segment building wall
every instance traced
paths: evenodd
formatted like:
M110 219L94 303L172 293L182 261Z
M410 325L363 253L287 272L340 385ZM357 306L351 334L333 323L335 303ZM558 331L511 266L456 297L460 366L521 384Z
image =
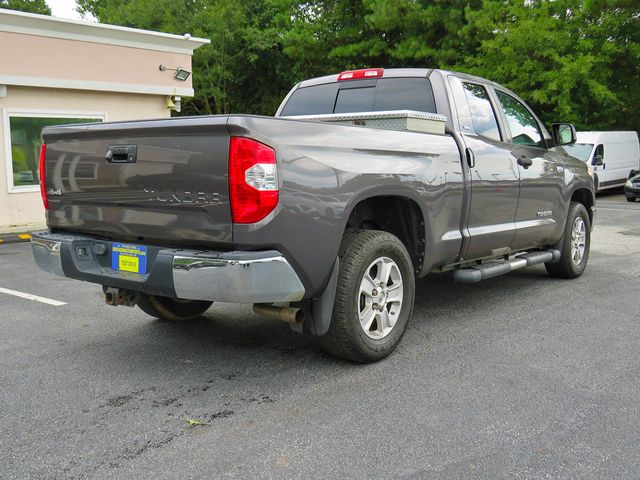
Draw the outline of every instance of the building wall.
M67 82L67 88L84 88L88 90L123 91L133 91L143 93L160 93L176 95L192 95L191 76L185 81L179 81L174 78L175 72L170 70L160 71L159 66L164 65L169 68L181 67L191 71L191 55L187 54L121 46L42 36L0 31L0 80L0 84L49 86L59 88Z
M11 86L7 87L6 97L0 97L0 229L15 226L29 226L45 223L44 211L39 191L33 192L18 192L10 193L6 164L12 160L6 156L9 149L6 141L9 136L6 132L8 128L7 119L9 112L19 111L38 112L52 116L68 114L91 116L102 113L108 121L169 117L170 112L166 105L165 97L158 95L133 94Z

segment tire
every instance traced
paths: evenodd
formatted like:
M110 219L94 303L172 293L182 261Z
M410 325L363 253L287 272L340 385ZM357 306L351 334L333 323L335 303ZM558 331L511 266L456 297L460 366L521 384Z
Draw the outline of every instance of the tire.
M183 300L166 297L150 295L140 293L137 304L140 309L147 314L155 318L178 322L190 320L201 316L205 311L209 309L213 302L209 301L187 300Z
M340 263L337 288L331 322L328 332L320 338L320 343L326 351L335 356L358 363L369 363L383 359L393 352L402 338L413 309L415 290L415 280L412 263L406 248L398 238L387 232L372 230L356 230L346 233L339 252ZM385 283L382 287L376 281ZM369 280L365 280L366 273Z
M627 202L635 202L636 198L637 197L631 197L627 196L625 197Z
M590 248L590 237L591 231L590 220L586 208L581 204L573 201L570 205L564 230L563 235L556 247L561 253L559 261L555 263L546 263L545 266L548 273L552 276L560 278L575 278L580 276L586 268L588 260Z

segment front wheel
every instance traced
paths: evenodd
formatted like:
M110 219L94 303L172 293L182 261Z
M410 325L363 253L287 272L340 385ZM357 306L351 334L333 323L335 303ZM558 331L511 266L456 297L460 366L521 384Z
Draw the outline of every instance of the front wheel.
M575 278L581 275L586 268L590 250L590 235L591 231L590 220L586 208L581 204L573 201L570 205L563 235L557 246L561 253L559 261L545 264L547 272L552 276L563 278Z
M413 309L415 290L415 280L412 263L406 248L398 238L388 232L371 230L361 230L346 234L340 250L340 264L337 289L331 323L328 331L320 340L323 348L333 355L355 362L366 363L377 361L386 357L396 348L405 330Z
M137 304L142 311L155 318L179 322L193 319L203 314L211 306L213 302L209 301L189 300L183 300L166 297L150 295L140 293Z

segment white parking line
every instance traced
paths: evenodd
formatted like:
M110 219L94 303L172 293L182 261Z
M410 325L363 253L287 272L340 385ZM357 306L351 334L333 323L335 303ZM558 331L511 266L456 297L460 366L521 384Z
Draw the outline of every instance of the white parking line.
M0 287L0 293L3 293L30 300L47 304L55 306L59 306L66 305L66 303L59 301L26 293L8 289Z

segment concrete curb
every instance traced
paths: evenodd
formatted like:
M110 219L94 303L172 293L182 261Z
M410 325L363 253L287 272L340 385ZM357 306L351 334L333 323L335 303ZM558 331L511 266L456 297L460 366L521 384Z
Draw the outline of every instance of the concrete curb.
M7 244L11 244L25 242L29 242L31 239L31 233L14 233L12 234L0 234L0 246Z

